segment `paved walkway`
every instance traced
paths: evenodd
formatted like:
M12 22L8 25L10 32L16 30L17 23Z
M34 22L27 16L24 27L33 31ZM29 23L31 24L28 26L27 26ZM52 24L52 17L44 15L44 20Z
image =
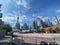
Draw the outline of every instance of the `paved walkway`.
M37 44L35 43L40 44L41 41L45 41L49 43L50 42L54 42L55 41L56 43L60 44L60 34L48 34L44 33L46 34L33 33L26 33L28 34L24 33L26 34L15 33L13 34L18 36L17 39L22 39L24 42L28 43ZM21 38L21 37L22 37L23 38ZM55 39L55 40L54 40L54 39Z

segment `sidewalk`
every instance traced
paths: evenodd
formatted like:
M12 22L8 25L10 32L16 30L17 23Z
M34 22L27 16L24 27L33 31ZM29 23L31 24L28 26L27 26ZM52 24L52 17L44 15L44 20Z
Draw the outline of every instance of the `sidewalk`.
M18 45L13 43L10 41L11 36L6 36L2 38L0 38L0 45Z

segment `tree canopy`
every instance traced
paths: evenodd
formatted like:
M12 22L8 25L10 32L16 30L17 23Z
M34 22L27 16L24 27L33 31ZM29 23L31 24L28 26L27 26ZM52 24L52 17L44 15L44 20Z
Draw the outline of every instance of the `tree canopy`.
M60 28L57 28L55 29L56 33L60 33Z
M12 27L8 24L3 24L5 25L0 25L0 29L5 30L7 31L5 32L9 32L12 31Z

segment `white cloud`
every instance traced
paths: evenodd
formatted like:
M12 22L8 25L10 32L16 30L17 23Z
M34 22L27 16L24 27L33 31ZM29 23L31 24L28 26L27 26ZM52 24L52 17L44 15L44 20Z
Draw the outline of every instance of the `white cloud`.
M37 18L41 18L43 17L38 15Z
M45 19L50 19L52 17L45 17Z
M32 14L32 17L36 17L36 14Z
M10 3L11 1L12 0L7 0L6 3Z
M25 0L17 0L16 3L19 7L20 5L27 9L30 9L30 7L27 1Z
M5 22L9 22L9 23L15 20L16 20L16 16L8 15L6 15L2 17L2 20Z
M34 21L34 18L32 18L28 21Z
M26 15L21 16L25 19L28 19Z
M20 24L23 20L27 20L27 16L26 15L22 15L18 14L20 15L15 14L15 15L12 13L8 13L7 15L3 15L3 17L1 18L5 23L14 24L17 22L17 18L19 15L19 20ZM21 23L21 25L22 25L22 24Z
M60 9L58 10L57 11L56 13L60 13Z
M21 26L24 24L20 23Z

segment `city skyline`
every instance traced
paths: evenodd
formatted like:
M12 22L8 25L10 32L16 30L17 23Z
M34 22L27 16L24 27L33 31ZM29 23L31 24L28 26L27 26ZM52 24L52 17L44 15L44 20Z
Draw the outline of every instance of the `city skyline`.
M0 4L2 4L2 11L3 15L2 20L6 23L8 23L12 25L13 23L13 27L16 23L18 15L19 17L19 22L22 26L23 23L27 23L28 25L32 23L35 19L39 17L43 19L48 18L49 18L52 23L55 24L55 21L54 16L56 16L57 15L60 19L60 7L59 3L60 5L60 0L6 0L8 1L4 0L5 1L1 0L0 0Z

